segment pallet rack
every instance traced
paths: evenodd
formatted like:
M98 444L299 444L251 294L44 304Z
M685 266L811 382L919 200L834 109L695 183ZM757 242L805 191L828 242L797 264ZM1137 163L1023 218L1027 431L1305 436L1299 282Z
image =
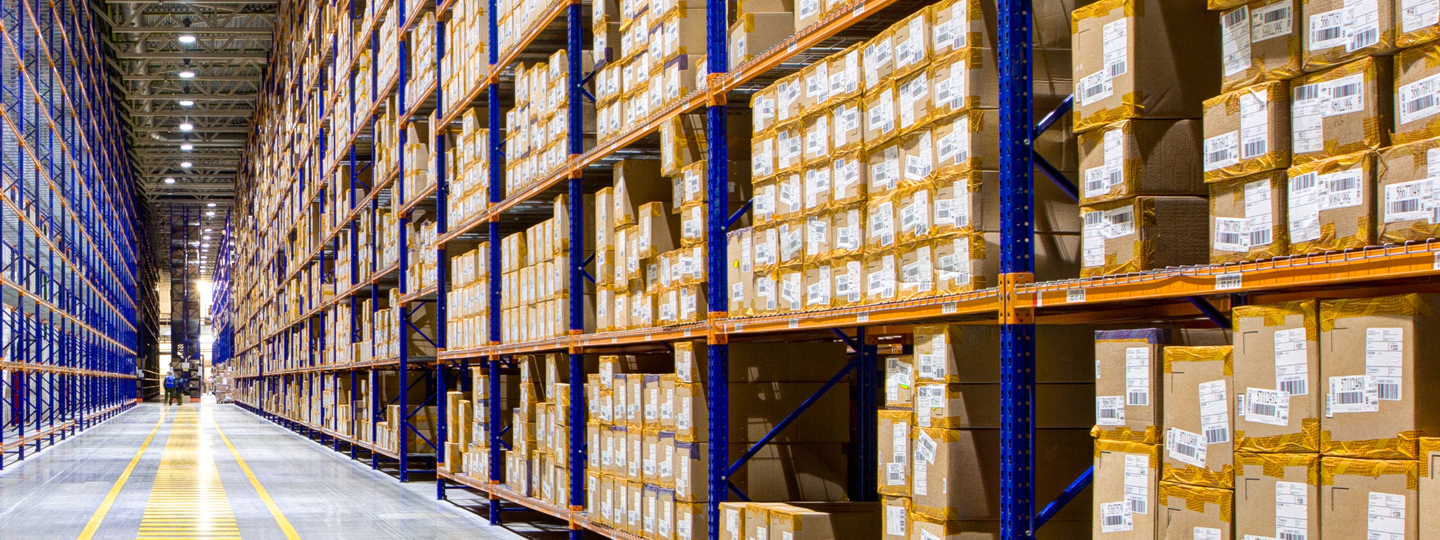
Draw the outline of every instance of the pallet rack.
M697 90L634 125L614 140L588 148L581 132L582 100L588 97L580 56L588 26L581 0L556 0L547 4L507 53L500 55L495 0L489 0L488 71L453 104L442 100L445 25L462 0L384 0L369 5L341 0L334 5L365 38L357 45L377 57L388 24L404 43L414 35L424 14L435 13L435 81L412 81L408 46L398 46L393 77L372 64L363 70L356 44L325 30L324 5L287 4L270 70L261 119L284 119L297 128L282 133L275 121L256 127L240 200L247 216L236 223L234 268L225 272L241 293L233 304L234 360L239 363L241 383L259 400L242 406L339 448L369 449L373 468L382 454L398 461L400 480L409 480L414 453L402 436L396 453L373 444L382 400L371 399L369 438L344 434L322 395L348 388L352 404L362 377L377 391L377 372L394 371L406 387L417 368L428 391L427 404L401 400L400 432L413 431L411 419L424 404L438 407L438 433L420 449L426 458L446 440L443 396L455 373L476 362L498 373L512 354L568 352L572 381L583 381L584 352L652 349L668 341L705 339L709 347L709 539L718 537L717 503L728 499L725 477L737 467L727 449L727 350L730 340L827 338L845 341L857 352L853 367L862 398L853 498L875 500L877 337L903 333L916 322L957 321L999 325L1002 332L1002 538L1027 538L1090 483L1087 472L1051 503L1041 506L1034 493L1033 405L1036 325L1188 318L1229 326L1223 310L1233 304L1332 294L1341 285L1379 292L1399 288L1413 290L1440 271L1440 242L1433 241L1236 264L1196 266L1097 278L1034 282L1034 169L1074 196L1076 186L1032 151L1031 142L1069 113L1069 100L1035 123L1031 92L1031 0L999 0L997 44L1000 90L1001 275L998 286L974 292L867 306L753 317L727 315L725 234L733 219L726 206L726 117L737 92L809 58L808 49L864 37L867 22L911 11L930 2L899 0L852 0L827 17L733 70L727 70L726 1L707 0L707 79ZM499 268L501 234L521 228L546 197L568 193L570 238L583 235L581 195L594 189L585 172L606 167L622 149L641 146L667 119L703 108L708 125L706 258L708 273L708 319L702 323L602 333L584 333L582 295L569 296L570 332L565 337L525 343L498 343L463 350L446 348L447 247L489 241L489 268ZM470 107L482 108L493 134L501 128L501 106L512 90L510 65L539 51L539 43L562 43L568 52L569 96L568 162L559 171L513 194L501 192L502 137L489 138L490 198L484 211L460 223L449 222L446 161L436 157L434 183L418 193L406 193L405 153L389 173L378 179L377 117L393 113L403 147L409 122L435 113L431 148L445 148L450 127ZM398 287L403 311L432 305L438 314L433 336L402 318L400 342L416 337L435 343L438 356L416 358L403 345L398 356L334 363L339 347L365 342L358 325L360 298L373 298L371 317L378 313L381 292ZM501 484L501 467L491 467L490 479L439 473L437 497L460 486L489 494L491 523L500 522L502 500L567 521L575 539L589 530L618 539L631 536L589 521L583 511L585 470L571 468L569 507L558 507L511 492ZM435 213L437 266L434 286L416 289L408 281L410 247L405 226L415 212ZM361 275L361 231L375 235L381 208L395 208L399 260L384 266L372 250L367 275ZM266 396L298 385L322 396L310 422L267 407ZM287 283L310 268L335 290L333 297L307 297L287 315L280 305ZM350 340L325 344L326 313L348 305ZM314 233L296 229L300 216L310 212L340 214L339 221ZM569 463L584 463L584 422L571 422ZM570 418L584 418L583 384L570 385ZM568 268L569 291L581 291L586 274L582 264ZM500 280L491 278L488 305L500 305ZM499 309L490 309L489 335L500 336ZM491 426L504 426L498 402L491 402ZM570 261L584 261L581 242L570 242ZM303 250L291 247L308 234L318 240ZM500 444L491 444L491 463L501 463ZM294 179L273 189L261 184L278 178ZM355 88L368 89L373 99L358 101ZM348 93L330 92L332 80L347 86ZM266 370L264 359L277 359L282 368ZM261 170L266 162L281 163L274 171ZM383 16L394 3L396 17ZM388 110L392 95L399 110ZM338 199L346 206L327 210Z
M139 292L154 285L150 273L141 274L137 213L133 205L134 184L98 46L97 29L87 4L64 0L49 2L8 0L0 4L0 288L0 350L4 350L0 365L0 469L133 406L137 393L136 350L142 311L153 311L153 296Z

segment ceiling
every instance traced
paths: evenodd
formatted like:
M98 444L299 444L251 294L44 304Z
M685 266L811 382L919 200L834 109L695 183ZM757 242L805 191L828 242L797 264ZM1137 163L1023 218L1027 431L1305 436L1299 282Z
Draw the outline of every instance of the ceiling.
M278 1L234 2L215 0L158 1L148 0L99 0L92 5L99 21L111 83L117 98L142 205L157 251L171 245L169 220L184 207L192 207L190 225L221 231L235 196L235 185L269 53L279 5ZM218 241L202 252L197 241L190 246L202 255L209 253L201 275L210 275ZM169 259L168 253L158 253L160 262ZM171 265L161 262L162 271Z

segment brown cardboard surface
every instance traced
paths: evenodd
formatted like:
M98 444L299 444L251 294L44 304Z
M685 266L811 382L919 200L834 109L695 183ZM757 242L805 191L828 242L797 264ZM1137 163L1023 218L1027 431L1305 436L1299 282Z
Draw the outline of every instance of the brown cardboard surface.
M1204 178L1208 182L1253 175L1261 172L1289 167L1291 160L1290 96L1288 83L1284 81L1270 81L1238 89L1205 101L1204 134Z
M1234 538L1232 529L1234 506L1234 495L1232 490L1188 485L1163 481L1160 483L1157 509L1162 513L1158 516L1157 538L1168 540L1191 540L1197 538L1217 538L1221 540L1230 540ZM1210 536L1201 536L1200 528L1209 529Z
M1081 277L1121 274L1184 265L1203 264L1207 261L1208 226L1208 203L1204 197L1147 197L1143 196L1081 207L1081 215L1086 221Z
M1096 539L1113 540L1147 540L1155 538L1159 513L1156 504L1160 473L1159 461L1162 450L1161 446L1129 442L1097 440L1094 445L1093 510L1092 536ZM1114 515L1115 523L1106 522L1102 517ZM1127 478L1127 459L1129 463Z
M1212 48L1184 46L1193 43L1217 43L1219 27L1201 0L1124 0L1095 3L1072 12L1073 81L1077 84L1074 131L1083 132L1126 118L1200 118L1202 101L1219 93L1219 57ZM1126 28L1124 39L1112 40L1111 52L1125 58L1126 70L1114 78L1107 75L1114 70L1106 61L1104 31L1106 25L1121 20Z
M1121 121L1079 135L1082 204L1091 204L1143 195L1206 195L1201 172L1201 151L1202 123L1195 120L1150 120L1135 119Z
M832 501L847 500L846 483L849 467L844 443L813 443L783 444L765 446L748 461L730 480L754 501ZM751 448L749 443L733 443L728 450L732 461L743 455Z
M1421 509L1417 503L1417 464L1415 460L1372 460L1328 457L1321 458L1320 487L1321 510L1320 515L1320 538L1357 538L1376 537L1369 534L1373 530L1402 533L1389 538L1416 538L1418 534L1418 514ZM1377 522L1375 515L1391 518Z
M1169 337L1164 329L1152 328L1120 331L1099 331L1095 333L1096 376L1095 385L1096 402L1094 419L1100 438L1132 441L1153 444L1159 443L1164 393L1160 390L1163 370L1162 351Z
M885 368L885 406L889 408L911 408L913 404L915 382L916 378L915 373L914 358L910 355L886 355L883 360Z
M1249 55L1237 54L1233 63L1222 60L1223 90L1227 92L1269 80L1291 79L1302 74L1302 56L1305 29L1300 0L1240 0L1228 3L1245 6L1245 20L1236 22L1234 37L1249 47L1236 47L1241 52L1248 48ZM1233 10L1218 14L1222 25L1222 40L1231 36L1225 23L1240 17Z
M1231 347L1167 347L1164 351L1164 372L1163 379L1164 399L1163 424L1166 447L1162 468L1162 478L1167 481L1219 488L1233 487L1234 411L1233 359ZM1192 450L1204 449L1204 460L1192 456L1193 463L1176 456L1188 455L1185 449L1187 441ZM1199 446L1180 437L1187 434L1199 437Z
M913 415L911 411L883 409L879 412L878 433L878 492L884 495L909 497L911 465L910 434L913 425Z
M1000 395L1001 387L997 384L950 384L920 381L916 386L917 397L914 405L916 426L955 429L997 429L1001 426ZM1035 428L1062 428L1091 429L1094 420L1088 407L1094 401L1093 386L1087 383L1044 383L1035 385Z
M1319 498L1319 456L1315 454L1258 454L1236 453L1235 504L1235 536L1242 539L1250 535L1265 537L1281 537L1282 532L1292 535L1303 534L1305 538L1314 538L1319 536L1321 502Z
M1359 300L1322 300L1320 306L1320 338L1322 376L1328 387L1326 417L1322 420L1321 449L1326 455L1390 459L1414 459L1417 454L1416 437L1440 433L1440 371L1424 367L1425 351L1435 351L1440 333L1440 323L1433 315L1434 295L1412 294ZM1382 373L1401 378L1396 386L1393 381L1366 376ZM1352 397L1363 399L1362 403L1350 403Z
M1376 4L1377 9L1370 27L1357 27L1353 34L1358 34L1362 30L1371 30L1369 40L1360 35L1352 35L1350 28L1343 28L1344 31L1336 35L1335 39L1318 40L1321 36L1316 20L1343 22L1351 17L1318 19L1321 15L1350 7L1343 0L1303 0L1301 14L1305 18L1304 68L1308 73L1369 55L1385 55L1395 52L1396 24L1394 0L1380 0ZM1357 42L1366 46L1356 47Z
M1365 150L1373 150L1389 145L1393 106L1393 88L1392 61L1389 56L1363 58L1291 81L1292 163L1297 165L1329 156L1338 156ZM1349 94L1344 100L1330 99L1337 94Z
M1210 184L1210 263L1216 264L1267 259L1287 254L1289 249L1286 188L1289 176L1282 170L1276 170Z
M1245 409L1236 412L1235 436L1237 451L1287 453L1319 453L1319 429L1324 410L1320 357L1318 305L1313 299L1282 304L1236 307L1233 314L1236 336L1234 351L1234 387L1237 403L1244 404Z
M1440 111L1433 107L1433 91L1427 91L1432 83L1423 81L1440 74L1440 46L1432 44L1400 51L1395 57L1395 120L1393 142L1399 144L1440 136Z
M910 514L911 502L909 498L903 497L882 496L882 540L909 540L911 528L910 524Z
M877 502L844 502L840 503L798 503L772 506L768 508L768 535L756 537L792 540L842 540L848 538L877 538L881 533L881 505Z
M1379 242L1384 243L1403 243L1411 241L1420 241L1440 236L1440 219L1434 219L1436 203L1434 182L1430 178L1429 169L1440 166L1440 139L1425 139L1406 144L1393 146L1380 151L1378 167L1379 174L1376 195L1379 208L1377 217ZM1431 161L1432 153L1436 159Z
M1288 169L1290 184L1287 195L1287 219L1289 223L1290 254L1301 254L1343 250L1374 244L1375 234L1375 157L1374 152L1365 151L1306 163Z
M1434 510L1440 503L1440 438L1427 437L1419 440L1420 454L1417 466L1419 477L1417 501L1421 509L1419 513L1420 525L1419 540L1434 540L1440 537L1440 511Z
M937 519L953 521L999 519L1000 430L950 430L931 428L918 428L912 431L911 492L914 512ZM1091 465L1089 457L1075 450L1091 441L1086 429L1038 429L1036 433L1036 468L1047 472L1036 477L1036 498L1049 500L1059 495L1069 483ZM1089 494L1082 494L1057 515L1058 519L1078 519L1084 516L1090 503L1084 499Z
M922 325L915 328L914 356L917 360L917 373L919 380L944 381L955 383L1000 383L999 361L1000 340L998 327L979 325ZM1037 325L1037 383L1091 383L1094 379L1094 362L1093 329L1078 325Z

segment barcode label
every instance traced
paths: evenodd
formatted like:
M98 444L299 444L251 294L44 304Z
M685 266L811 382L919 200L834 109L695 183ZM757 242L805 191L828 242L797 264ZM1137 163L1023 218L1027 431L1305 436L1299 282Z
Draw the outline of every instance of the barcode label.
M1123 426L1125 423L1125 411L1124 398L1121 396L1097 396L1096 400L1097 414L1097 424L1103 426Z
M1085 289L1069 289L1066 294L1066 299L1067 303L1077 303L1086 301L1087 294Z
M1133 530L1133 516L1128 503L1124 501L1119 502L1105 503L1101 504L1102 524L1102 533L1123 532Z
M1167 450L1170 457L1180 462L1202 468L1206 466L1206 452L1205 443L1202 435L1171 427L1167 432L1166 443Z
M1308 395L1308 381L1301 379L1303 380L1289 380L1281 382L1279 390L1291 395Z
M1242 278L1240 273L1229 273L1225 274L1216 275L1215 290L1227 290L1238 289L1242 287Z
M1278 426L1288 426L1289 412L1289 394L1283 391L1252 388L1247 388L1245 395L1244 416L1246 421Z
M1319 97L1320 84L1313 84L1297 87L1294 90L1294 101L1302 101L1316 99L1320 98Z

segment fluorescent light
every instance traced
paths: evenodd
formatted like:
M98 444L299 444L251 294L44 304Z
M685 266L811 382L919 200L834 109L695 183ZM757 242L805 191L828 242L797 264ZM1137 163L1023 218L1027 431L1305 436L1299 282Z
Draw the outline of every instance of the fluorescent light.
M204 235L203 237L202 235L202 240L209 240L210 238L210 236L208 235Z
M183 107L190 107L194 105L194 101L192 100L181 100L177 103Z
M188 143L185 143L180 146L181 151L189 151L193 150L194 146Z
M211 228L208 228L204 229L204 232L212 232L213 229Z
M194 128L193 124L192 124L187 121L182 123L177 127L183 132L187 132L193 130Z
M216 207L216 203L212 203L207 203L207 207Z
M195 77L196 73L192 70L187 70L179 71L178 76L183 79L190 79Z
M206 213L207 217L213 217L215 216L215 212L211 211L213 212L208 212ZM210 205L213 206L213 203Z
M168 177L164 179L164 183L169 184L173 184L177 181L175 180L177 179Z
M203 248L208 248L209 246L209 244L207 243L202 243L201 246Z
M194 43L196 40L196 36L188 34L183 34L178 37L178 41L181 43L188 44Z
M184 161L179 164L183 168L190 168L192 165L192 163L188 161Z

